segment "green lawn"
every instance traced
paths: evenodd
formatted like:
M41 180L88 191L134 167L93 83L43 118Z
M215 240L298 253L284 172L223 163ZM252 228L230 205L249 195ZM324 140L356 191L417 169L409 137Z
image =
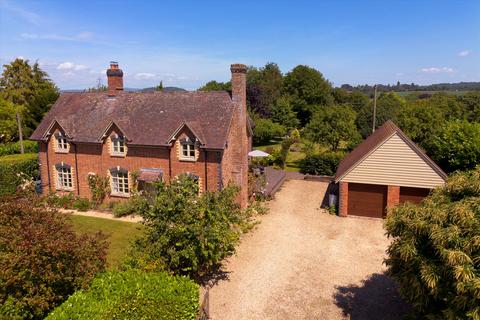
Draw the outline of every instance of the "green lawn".
M73 224L75 230L81 233L93 233L100 231L110 236L108 237L109 245L107 260L108 266L114 268L118 267L121 263L130 246L130 242L138 235L142 232L143 226L139 223L116 221L107 219L73 215L69 217Z

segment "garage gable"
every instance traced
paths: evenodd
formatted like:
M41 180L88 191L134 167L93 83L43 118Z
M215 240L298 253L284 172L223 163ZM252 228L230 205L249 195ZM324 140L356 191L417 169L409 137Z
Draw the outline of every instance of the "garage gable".
M432 164L433 162L421 152L418 149L403 133L395 132L382 143L365 155L365 157L350 168L339 180L347 182L386 185L391 185L422 188L434 188L444 184L445 179Z

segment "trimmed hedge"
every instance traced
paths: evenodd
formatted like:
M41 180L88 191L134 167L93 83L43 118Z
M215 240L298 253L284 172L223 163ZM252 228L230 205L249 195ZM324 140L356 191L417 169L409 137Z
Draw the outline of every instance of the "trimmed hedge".
M39 175L39 170L38 153L30 153L28 154L17 154L0 157L0 195L14 194L24 181L25 178L33 179L37 179Z
M305 158L301 160L299 164L301 172L305 174L321 175L334 176L339 163L344 157L346 155L342 152L327 152L325 153L312 155Z
M199 308L199 286L188 278L171 276L166 273L146 273L135 269L123 272L110 270L96 278L92 283L88 291L79 291L74 294L65 302L50 313L46 320L76 320L141 319L157 319L161 320L180 319L195 319Z
M15 154L20 154L20 150L21 150L19 142L13 142L9 143L6 143L0 144L0 156L10 155ZM38 143L35 141L31 141L27 140L25 141L24 142L24 152L27 153L37 153L38 151Z

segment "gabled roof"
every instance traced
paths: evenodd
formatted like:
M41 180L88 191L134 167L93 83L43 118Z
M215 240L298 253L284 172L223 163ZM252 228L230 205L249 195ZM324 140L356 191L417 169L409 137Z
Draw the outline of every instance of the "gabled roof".
M73 142L86 143L100 143L99 137L114 124L121 129L131 145L163 146L169 144L169 139L179 126L185 123L203 143L202 147L222 150L225 146L229 128L235 106L229 92L152 92L140 93L118 92L114 98L108 97L107 92L93 93L63 93L29 139L40 141L46 140L46 133L54 120L58 122L69 136Z
M441 177L446 180L447 176L446 173L431 159L426 155L424 151L420 148L412 141L390 120L388 120L371 135L368 137L361 143L341 161L336 172L335 178L335 182L338 182L363 161L367 157L386 141L395 134L396 134L419 156Z

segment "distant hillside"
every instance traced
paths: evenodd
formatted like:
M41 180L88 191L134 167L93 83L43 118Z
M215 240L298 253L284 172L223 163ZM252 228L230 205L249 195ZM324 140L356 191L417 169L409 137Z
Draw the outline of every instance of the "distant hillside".
M398 81L396 85L389 85L378 84L377 87L378 91L385 92L391 91L398 92L437 92L441 91L456 92L480 91L480 82L470 82L448 83L443 83L427 85L418 85L413 83L409 84L403 84ZM343 84L340 88L350 91L359 91L363 93L368 94L372 93L374 89L372 85L364 85L352 86L348 84Z
M141 88L127 88L129 87L123 89L128 92L151 92L155 91L155 87ZM176 87L164 87L163 91L168 92L182 91L184 92L188 90L186 90L182 88ZM85 92L88 90L86 89L67 89L63 90L60 90L61 93L70 93L81 92Z

